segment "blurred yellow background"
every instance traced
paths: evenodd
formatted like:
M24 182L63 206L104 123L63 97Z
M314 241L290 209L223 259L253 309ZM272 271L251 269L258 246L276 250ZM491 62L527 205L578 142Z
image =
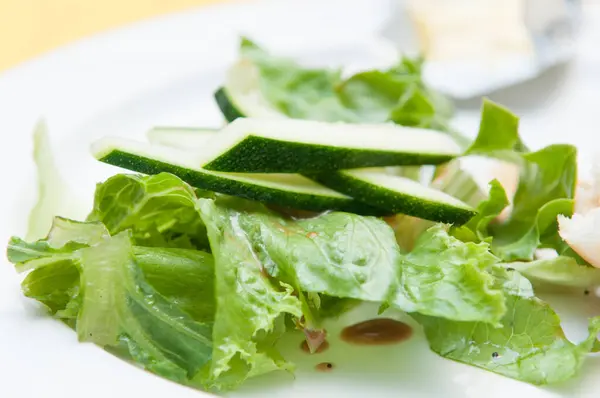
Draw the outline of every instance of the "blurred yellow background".
M179 11L196 6L227 1L225 0L0 0L0 72L21 62L59 46L85 36L140 20L171 12Z

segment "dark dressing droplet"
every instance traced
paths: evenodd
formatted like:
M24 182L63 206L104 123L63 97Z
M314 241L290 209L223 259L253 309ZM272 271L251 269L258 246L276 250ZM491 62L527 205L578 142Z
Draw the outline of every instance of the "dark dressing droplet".
M586 289L585 291L584 289L584 295L586 295L586 296L590 294L590 291Z
M313 354L317 354L321 353L325 351L329 348L329 344L327 341L323 341L318 347L316 351L312 353ZM305 339L301 344L300 346L301 350L307 353L311 354L310 350L309 344Z
M493 358L497 358L499 357L499 353L497 352L493 352L492 355Z
M332 368L334 367L332 363L327 362L323 362L316 365L315 368L317 371L324 372L329 372L334 369Z
M514 268L509 267L505 269L508 271L514 271Z
M384 345L398 343L408 339L412 336L412 327L402 322L388 318L377 318L349 326L343 329L341 333L341 339L348 343L359 345Z

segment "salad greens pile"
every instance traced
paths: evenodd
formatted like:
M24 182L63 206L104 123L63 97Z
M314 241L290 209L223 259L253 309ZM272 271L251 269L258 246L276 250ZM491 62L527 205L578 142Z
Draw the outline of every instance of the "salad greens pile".
M23 294L44 304L52 314L75 329L80 341L96 343L152 372L176 382L213 391L232 390L249 378L278 370L292 371L294 366L283 357L275 345L286 331L302 330L312 351L326 339L323 321L365 301L406 312L421 325L432 350L441 356L534 384L556 383L576 376L587 354L599 347L600 317L589 320L589 337L577 344L566 339L554 309L536 296L534 287L570 286L583 289L600 283L600 269L591 267L564 242L558 233L557 215L573 215L577 168L576 149L569 145L552 145L532 153L518 135L518 118L503 107L485 100L478 137L471 143L448 126L453 110L448 100L426 86L421 79L420 61L405 58L389 70L372 70L344 78L340 70L306 69L290 60L274 57L245 38L242 42L240 66L252 62L261 95L277 117L360 123L387 122L438 129L456 138L465 147L465 154L505 160L518 166L520 173L517 191L510 199L499 181L491 181L485 193L455 161L439 166L426 178L423 167L392 167L388 172L411 177L442 190L476 207L477 215L460 227L399 215L383 219L342 212L327 212L306 218L294 217L263 203L197 189L168 173L152 175L118 174L97 185L92 211L84 222L56 216L46 237L38 240L11 238L6 255L19 272L28 272L22 283ZM237 110L224 104L222 89L216 95L227 119L238 117ZM552 258L537 258L538 249L551 249L557 254ZM510 203L511 211L505 220L498 217Z

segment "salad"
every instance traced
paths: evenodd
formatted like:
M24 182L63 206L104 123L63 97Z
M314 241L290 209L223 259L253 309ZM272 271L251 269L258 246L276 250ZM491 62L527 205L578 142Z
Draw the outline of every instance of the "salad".
M567 340L555 311L535 294L538 289L567 288L579 295L600 284L600 255L597 248L600 188L595 183L577 182L577 150L571 145L555 144L533 152L520 140L517 117L500 105L484 99L478 135L473 142L451 127L452 104L421 81L421 60L403 58L391 69L366 71L347 77L338 70L304 68L291 60L275 57L247 39L242 39L239 58L214 96L227 122L223 128L157 127L148 133L148 143L107 136L92 144L92 153L99 161L126 169L96 186L93 207L85 220L68 219L60 208L67 195L54 168L43 129L36 131L36 159L40 177L40 200L31 215L28 238L11 237L6 254L18 272L27 273L22 283L23 294L44 304L53 315L73 328L81 342L91 342L158 375L192 387L218 392L237 388L249 378L277 371L293 372L294 366L278 351L277 343L286 333L303 333L305 351L316 354L328 348L328 335L323 323L367 302L404 312L420 325L432 351L446 358L536 385L559 383L576 376L588 354L599 350L600 317L589 319L589 336L579 343ZM404 323L374 315L374 320L346 327L341 339L350 344L400 344L414 332ZM516 186L495 179L482 188L460 162L465 156L476 156L511 164ZM321 363L318 370L333 371L335 364Z

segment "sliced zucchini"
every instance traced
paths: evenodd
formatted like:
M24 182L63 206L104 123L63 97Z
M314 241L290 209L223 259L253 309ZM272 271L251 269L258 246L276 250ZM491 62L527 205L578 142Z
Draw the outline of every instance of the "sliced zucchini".
M238 118L219 132L207 150L207 157L203 167L210 170L231 172L270 173L318 172L332 170L378 166L434 164L443 163L461 154L460 148L450 136L433 130L407 127L390 124L359 124L331 123L291 119L268 119Z
M224 86L218 89L214 95L217 103L226 120L230 122L240 117L283 118L288 117L275 109L263 96L259 86L260 74L259 70L251 60L242 58L228 70Z
M188 150L197 150L205 148L209 140L213 138L218 129L212 128L182 127L156 127L148 131L147 136L149 143Z
M367 215L381 215L390 213L362 203L350 197L332 190L298 174L243 174L212 172L199 167L198 157L191 152L123 139L106 137L97 141L92 146L92 153L100 161L130 170L147 174L166 172L173 174L195 187L282 206L311 211L340 210Z
M333 189L394 213L401 213L433 221L460 225L465 223L476 214L475 210L461 201L441 191L421 185L417 182L407 178L391 175L378 169L353 169L310 175L315 180Z

